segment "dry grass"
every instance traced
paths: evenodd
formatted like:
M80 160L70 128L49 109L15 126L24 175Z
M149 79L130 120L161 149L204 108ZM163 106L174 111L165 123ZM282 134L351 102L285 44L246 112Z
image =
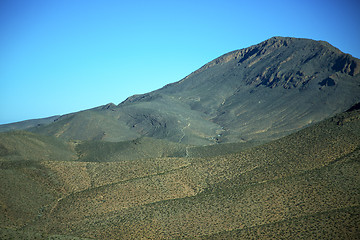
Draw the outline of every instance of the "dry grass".
M174 239L178 238L229 239L260 239L277 238L282 239L297 238L355 239L360 233L359 205L360 199L360 113L356 111L342 114L284 138L240 152L215 156L192 158L150 158L105 162L53 161L49 159L25 160L18 149L16 161L7 144L3 149L0 165L0 173L1 235L2 239L30 238L68 239L72 236L97 239ZM67 156L77 155L74 149L69 148ZM37 153L43 155L43 149ZM108 153L112 158L116 155Z

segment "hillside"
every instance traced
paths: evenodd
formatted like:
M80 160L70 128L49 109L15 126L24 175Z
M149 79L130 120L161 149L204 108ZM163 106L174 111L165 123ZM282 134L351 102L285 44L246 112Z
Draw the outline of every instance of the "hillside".
M356 239L360 234L360 61L325 42L306 39L275 37L258 44L222 55L180 80L155 91L130 97L118 105L112 103L79 112L10 124L0 125L0 239L272 239Z
M276 139L346 110L360 100L360 60L342 52L326 42L295 38L274 37L253 46L228 53L208 63L181 80L149 93L132 96L118 105L110 104L40 122L32 121L31 125L22 123L10 124L0 127L1 131L12 129L25 129L37 133L54 136L66 140L97 140L115 142L132 140L143 137L149 137L193 145L209 145L217 143L232 143L254 141L268 141Z
M71 239L75 237L94 239L130 239L153 238L169 239L180 238L200 239L249 238L264 239L281 236L284 240L289 237L296 238L355 239L360 233L359 205L360 199L359 159L360 153L360 110L343 113L283 138L259 146L233 153L210 157L171 157L116 160L117 148L108 148L109 162L105 159L88 161L55 161L51 159L16 159L9 158L10 152L3 151L1 157L1 182L0 199L2 215L0 235L2 239L47 238ZM12 134L16 137L22 136L26 139L40 139L44 137L33 134L13 132L1 137L10 138ZM61 151L67 149L69 156L76 151L77 147L68 149L65 144ZM59 149L43 145L44 151L51 148L53 152L59 152ZM87 146L87 142L78 142L79 146ZM24 152L20 148L16 152ZM43 155L39 149L39 155Z

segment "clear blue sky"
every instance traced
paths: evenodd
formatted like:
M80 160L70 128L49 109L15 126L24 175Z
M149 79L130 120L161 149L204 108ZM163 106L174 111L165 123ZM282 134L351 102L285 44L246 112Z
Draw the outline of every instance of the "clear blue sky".
M151 0L114 1L102 0L42 0L0 0L0 124L73 112L90 108L112 102L117 104L134 94L145 93L179 80L213 59L227 52L256 44L273 36L287 36L308 38L327 41L341 50L360 59L360 5L357 0L320 1L312 0L290 1L200 0L163 1Z

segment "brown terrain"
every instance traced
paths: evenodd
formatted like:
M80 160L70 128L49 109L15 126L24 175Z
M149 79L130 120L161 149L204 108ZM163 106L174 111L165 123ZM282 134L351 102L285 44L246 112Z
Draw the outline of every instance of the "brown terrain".
M76 151L70 144L50 150L49 141L37 135L24 132L1 134L2 153L1 162L1 239L29 239L34 238L64 239L74 237L96 239L147 239L201 238L208 239L241 238L303 238L354 239L360 234L360 205L359 171L360 149L360 110L341 114L278 140L235 153L203 158L177 157L148 158L133 160L90 162L77 161ZM11 150L7 144L10 137L24 140ZM32 155L22 147L34 143ZM37 154L44 156L41 150L49 153L47 159L36 159ZM61 153L66 161L55 159Z
M221 56L182 80L150 93L131 97L119 105L110 104L72 114L0 126L0 216L0 239L357 239L360 234L360 113L359 105L360 95L359 60L342 53L327 43L295 38L273 38L259 44Z

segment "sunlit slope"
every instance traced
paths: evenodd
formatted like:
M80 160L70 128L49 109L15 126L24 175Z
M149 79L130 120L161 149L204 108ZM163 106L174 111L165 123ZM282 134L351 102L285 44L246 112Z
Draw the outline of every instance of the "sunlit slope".
M152 161L148 158L176 156L185 156L187 146L166 141L147 138L136 139L132 141L124 142L72 141L68 142L62 141L55 137L45 136L23 131L0 133L0 209L1 213L0 228L10 228L6 231L9 236L17 236L16 230L29 224L41 217L61 198L75 192L84 190L103 184L109 184L115 181L151 174L155 174L159 171L165 171L175 165L172 161L166 164L161 161ZM91 165L91 161L106 162L105 164L99 164ZM110 161L117 161L122 163L111 165ZM28 234L19 232L20 236L28 236ZM145 163L142 159L147 159Z
M71 160L75 160L77 157L73 149L72 144L63 142L63 141L56 138L55 137L45 136L23 131L15 131L11 132L0 133L0 156L1 160L32 160L36 161L45 160L51 160L55 161L59 160L64 161Z
M46 125L51 123L55 120L61 116L52 116L52 117L37 119L26 120L24 121L14 123L4 124L0 125L0 132L12 131L17 130L21 130L30 128L35 126Z
M92 216L102 216L116 209L121 209L162 200L195 195L200 181L196 177L196 173L190 173L186 175L177 173L178 178L173 179L168 178L168 174L186 168L190 163L185 159L164 158L164 159L133 160L129 161L99 163L89 162L70 162L50 161L32 162L28 161L22 165L17 162L2 162L1 169L1 188L0 192L2 216L1 223L1 233L10 234L15 231L25 231L22 235L41 234L45 236L58 233L62 235L79 236L79 233L71 233L70 229L66 230L69 234L60 233L64 226L61 219L68 221L88 219L88 213ZM104 200L104 193L106 197L112 196L112 199ZM98 203L107 203L99 208ZM161 185L152 183L160 181ZM69 205L76 207L69 209Z
M98 239L185 238L267 238L277 234L299 238L351 238L359 234L359 220L360 184L359 174L360 166L360 111L351 111L337 116L278 140L237 153L203 158L152 158L106 162L43 161L22 163L2 160L1 199L3 216L1 228L20 229L28 234L35 233L46 236L54 234ZM30 197L35 192L37 197Z
M0 157L2 161L41 161L45 160L54 161L83 161L87 162L91 161L102 162L145 159L148 158L171 157L185 157L189 146L164 140L144 137L135 139L131 141L112 142L100 141L64 141L54 137L36 134L24 131L14 131L12 132L0 133Z
M116 115L109 109L105 107L101 107L80 112L61 116L52 123L44 126L39 126L29 129L30 131L41 134L54 136L61 139L68 140L105 140L117 142L118 141L130 140L138 138L140 135L132 131L122 122L118 120Z
M65 233L71 225L73 233L78 233L89 237L120 238L161 238L206 237L215 234L221 238L225 236L260 236L270 236L275 232L281 231L283 236L292 235L299 238L304 237L344 238L357 236L359 232L359 221L357 217L360 199L359 168L360 123L359 112L345 114L324 122L272 143L237 154L207 159L192 159L191 164L181 169L161 175L161 178L175 179L187 184L185 179L179 177L177 171L183 173L194 169L200 174L199 183L206 188L199 188L199 192L174 199L157 199L152 203L143 200L129 207L118 207L120 202L114 201L114 210L100 217L99 213L94 214L88 213L88 217L79 220L78 207L67 205L63 213L58 212L63 222L67 222L62 228L56 227L56 231ZM100 202L95 203L89 196L88 200L95 212L104 206L101 202L113 201L113 191L102 189ZM164 186L162 181L152 176L147 179L142 179L144 189ZM149 191L137 199L150 199L153 192ZM82 196L79 200L73 199L72 204L78 202L85 206ZM256 231L263 228L267 230L262 235ZM306 232L312 228L316 230L312 233ZM77 213L71 217L70 212ZM300 228L297 223L304 224ZM293 232L294 226L297 231Z

